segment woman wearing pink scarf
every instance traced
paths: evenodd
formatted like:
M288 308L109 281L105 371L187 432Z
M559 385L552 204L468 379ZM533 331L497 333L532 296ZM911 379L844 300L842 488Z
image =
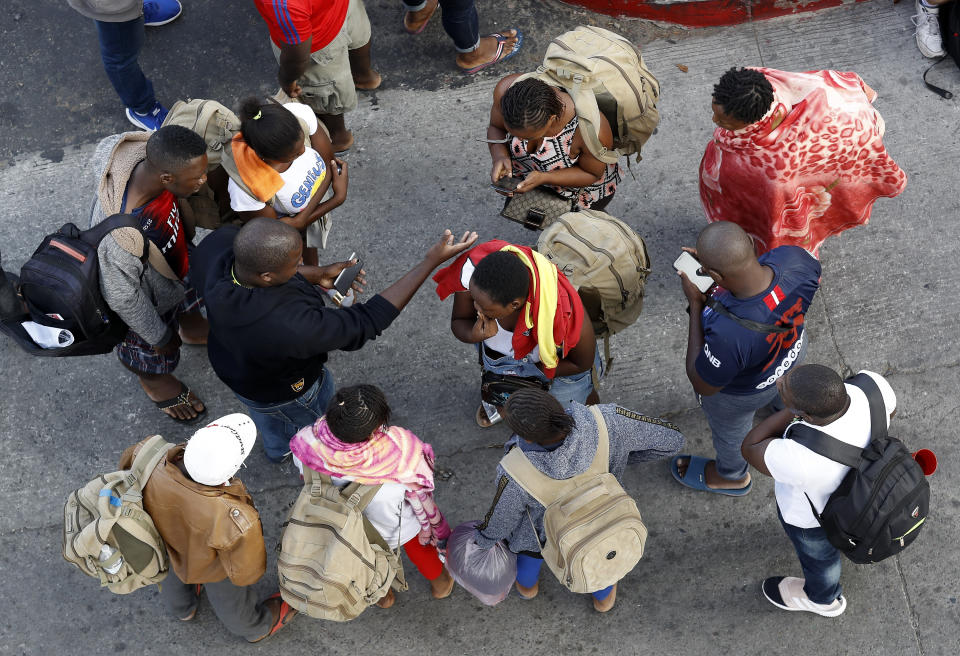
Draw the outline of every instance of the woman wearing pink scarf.
M882 140L886 125L872 104L878 94L855 73L826 70L795 73L761 68L728 70L714 87L712 107L717 128L700 164L700 196L708 221L736 222L754 238L758 255L782 245L800 246L816 257L823 240L848 228L867 223L875 199L899 195L907 183L906 175L886 152Z
M439 558L439 549L444 548L451 529L433 499L434 480L433 473L434 454L431 446L406 429L389 425L390 409L381 390L373 385L359 385L338 390L329 404L326 415L298 432L290 442L292 453L303 465L322 474L333 477L336 484L354 482L383 486L364 511L365 516L393 550L402 544L410 560L430 582L433 597L439 599L449 596L455 583ZM377 605L387 609L395 601L392 589Z

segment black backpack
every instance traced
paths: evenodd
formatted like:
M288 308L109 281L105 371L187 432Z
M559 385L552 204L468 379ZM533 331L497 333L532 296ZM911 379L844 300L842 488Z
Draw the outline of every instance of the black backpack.
M901 441L888 435L885 406L880 389L869 375L860 373L846 381L864 391L870 404L871 442L862 450L805 424L792 424L785 436L824 457L852 468L829 498L822 513L818 514L808 496L811 507L830 543L854 562L860 564L875 563L900 552L915 540L926 519L929 509L930 491L922 469Z
M101 293L97 247L101 240L116 228L131 227L141 230L140 221L134 216L117 214L83 232L72 223L68 223L55 233L45 237L30 259L22 265L19 277L0 271L0 275L5 275L5 298L10 296L11 285L17 291L22 302L12 313L7 302L7 310L0 320L0 331L13 339L22 349L35 356L52 357L91 355L107 353L122 341L128 329L124 323L108 306ZM40 348L20 324L25 321L32 321L42 325L68 330L73 336L74 342L62 348ZM147 262L150 241L144 235L141 261Z
M950 91L929 83L926 78L928 73L941 62L948 57L952 58L958 67L960 67L960 2L953 2L939 7L939 19L941 35L946 54L931 65L923 74L923 80L927 88L946 99L950 99L954 96Z

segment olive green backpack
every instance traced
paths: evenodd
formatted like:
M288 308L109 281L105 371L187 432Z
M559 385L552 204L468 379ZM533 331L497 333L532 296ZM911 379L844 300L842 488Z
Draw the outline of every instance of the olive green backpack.
M613 360L610 354L609 337L631 325L637 320L642 310L646 279L651 271L651 263L644 241L629 225L606 213L596 210L586 209L561 215L541 233L535 249L549 259L568 279L578 291L597 337L604 337L605 365L608 372Z
M166 547L151 518L144 509L142 492L153 471L172 446L159 435L154 435L140 447L130 469L101 475L70 494L64 508L63 543L63 557L86 575L99 580L101 585L118 594L126 594L145 586L160 582L168 575L169 563Z
M329 478L303 467L304 485L283 527L278 562L278 577L281 596L294 609L311 617L336 621L350 621L387 594L391 587L399 591L407 590L399 550L393 551L362 513L381 487L351 483L341 490Z
M593 26L579 26L553 39L548 46L542 63L535 72L520 76L514 83L533 77L555 87L562 87L573 99L580 125L580 131L585 144L592 155L607 164L615 164L620 156L636 155L639 161L642 147L654 132L660 119L656 104L660 95L660 85L656 78L646 66L640 51L629 39L606 29ZM613 149L608 149L599 141L600 114L607 118L613 133Z

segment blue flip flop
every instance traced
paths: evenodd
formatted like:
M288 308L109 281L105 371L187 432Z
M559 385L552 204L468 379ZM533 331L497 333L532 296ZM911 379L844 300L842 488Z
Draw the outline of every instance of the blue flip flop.
M682 485L695 490L736 497L743 496L749 493L752 487L752 481L742 488L736 489L720 489L708 487L706 483L704 469L711 459L687 454L681 454L674 457L671 461L671 473L675 480ZM678 468L678 459L688 458L689 460L684 476L680 476Z
M473 75L483 69L508 59L514 56L520 51L523 41L523 34L520 30L516 30L516 43L513 49L504 56L505 43L511 38L499 33L495 33L485 36L491 36L497 39L498 45L497 50L493 59L489 61L468 69L462 69L463 73L469 75Z

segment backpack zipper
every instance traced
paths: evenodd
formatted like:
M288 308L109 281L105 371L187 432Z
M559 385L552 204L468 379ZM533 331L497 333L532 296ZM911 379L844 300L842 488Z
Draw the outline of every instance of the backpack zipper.
M569 553L568 564L564 568L567 575L567 582L572 584L572 575L569 569L569 564L575 561L577 555L586 545L592 539L592 535L583 539L572 548ZM629 517L623 517L602 527L600 530L605 531L623 523L633 522L637 518Z
M925 517L908 530L908 531L898 538L894 538L894 541L899 541L902 548L906 546L904 540L905 537L920 527L924 523L926 518Z
M561 533L557 535L555 543L559 551L559 546L566 536L571 532L579 529L600 517L607 512L614 506L620 503L624 497L630 498L626 493L613 497L602 505L592 513L592 517L569 527ZM560 563L561 566L565 567L564 563Z
M589 248L597 252L603 253L609 260L608 268L617 281L621 295L621 306L626 306L626 301L629 296L625 289L623 281L619 273L613 265L614 261L614 257L610 252L595 245L574 231L568 222L558 216L558 220L566 227L569 234L581 242Z
M633 92L636 98L638 105L642 110L641 114L645 114L648 108L645 100L635 86L622 67L611 59L603 55L599 56L596 56L596 59L606 62L618 70Z
M280 583L278 586L280 590L300 600L305 604L309 606L314 606L328 610L334 610L339 612L346 617L350 617L349 610L342 605L334 606L323 604L308 598L305 596Z
M339 535L334 526L324 523L310 523L292 518L288 520L287 524L293 524L309 528L323 528L329 530L338 541L345 546L363 563L372 570L376 571L375 565L371 563L352 545Z
M348 587L325 576L315 569L309 566L290 563L282 558L278 558L278 565L294 570L306 572L323 582L332 586L341 592L344 598L351 599L351 605L358 601L353 594L352 596ZM315 591L323 591L320 589L314 588L301 581L297 581L298 584Z
M872 487L871 494L860 515L851 527L850 533L855 535L859 533L868 511L872 508L874 500L879 493L880 485L886 478L892 468L907 456L904 452L900 454L884 466L879 475L874 481L874 485Z

